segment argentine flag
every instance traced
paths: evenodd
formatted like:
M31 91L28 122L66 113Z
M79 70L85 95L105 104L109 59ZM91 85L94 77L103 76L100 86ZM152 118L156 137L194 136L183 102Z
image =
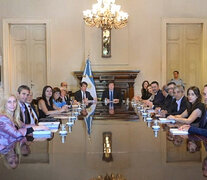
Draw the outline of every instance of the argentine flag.
M92 125L93 116L95 112L96 107L96 103L93 103L90 108L88 108L86 109L88 114L84 119L86 126L89 137L91 135Z
M88 93L89 91L90 93L93 98L97 98L95 84L95 82L94 82L91 68L90 61L91 60L87 59L83 75L82 82L84 81L85 82L88 84L87 89Z

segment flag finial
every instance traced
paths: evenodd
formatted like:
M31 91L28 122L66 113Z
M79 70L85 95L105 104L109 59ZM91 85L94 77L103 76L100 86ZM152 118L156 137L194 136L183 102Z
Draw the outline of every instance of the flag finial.
M88 57L87 55L88 58L87 59L91 58L90 57L90 50L88 50Z

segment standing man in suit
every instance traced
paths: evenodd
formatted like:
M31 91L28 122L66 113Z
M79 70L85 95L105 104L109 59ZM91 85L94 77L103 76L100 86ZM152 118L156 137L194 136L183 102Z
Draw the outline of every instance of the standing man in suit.
M38 125L38 116L35 106L33 102L33 93L31 90L29 95L30 96L28 96L25 104L29 112L31 122L29 123L31 124L35 125L34 124Z
M20 119L22 122L26 124L30 124L31 122L31 121L28 109L25 103L26 103L28 97L30 93L30 89L29 87L25 85L21 85L21 87L20 85L17 91L17 95L18 101L20 108Z
M114 87L114 82L109 82L108 87L109 88L105 90L102 95L102 100L103 102L106 98L107 99L107 103L111 102L115 103L119 103L121 101L121 97L120 92L116 89Z
M86 91L88 85L87 83L83 81L83 82L80 83L81 89L79 91L75 92L75 100L78 102L80 102L84 101L82 102L87 103L89 99L90 100L94 100L90 93L91 92Z
M151 102L148 100L145 102L147 106L148 106L154 109L157 107L162 107L162 106L164 103L165 98L162 93L162 92L159 87L159 83L157 81L153 81L151 84L152 90L155 95L154 98L155 99Z
M179 78L179 71L174 71L173 73L173 77L175 78L171 79L171 82L173 82L177 85L185 86L184 85L184 84L182 80L182 79Z

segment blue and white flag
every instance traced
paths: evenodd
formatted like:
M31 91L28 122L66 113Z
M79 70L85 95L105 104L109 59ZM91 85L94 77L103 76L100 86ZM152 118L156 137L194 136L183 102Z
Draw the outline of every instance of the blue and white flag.
M87 89L88 93L89 91L91 95L94 99L95 98L97 97L96 92L95 83L93 77L91 68L90 61L91 60L87 59L83 75L82 82L84 81L85 82L88 84Z
M96 103L95 103L91 105L91 107L86 109L86 110L88 114L84 119L86 126L88 135L90 136L91 135L92 127L93 116L95 112L96 107Z

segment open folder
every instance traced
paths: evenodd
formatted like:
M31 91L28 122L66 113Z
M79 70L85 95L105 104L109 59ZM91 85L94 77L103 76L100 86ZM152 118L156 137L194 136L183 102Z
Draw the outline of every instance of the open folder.
M173 135L188 135L188 131L179 130L178 128L171 128L170 131Z

